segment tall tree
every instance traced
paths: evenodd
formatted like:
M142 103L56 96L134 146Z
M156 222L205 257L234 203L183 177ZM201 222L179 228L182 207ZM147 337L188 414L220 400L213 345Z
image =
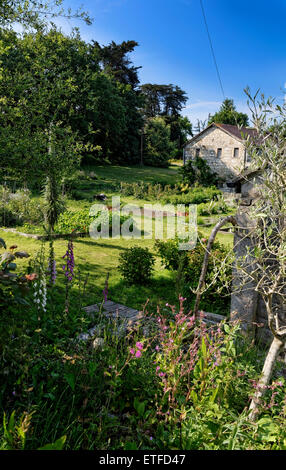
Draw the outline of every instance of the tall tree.
M147 118L151 117L155 117L159 115L163 116L174 117L178 117L180 113L187 101L187 96L185 92L179 87L171 84L167 85L152 84L148 83L141 86L141 92L144 97L144 102L143 113Z
M192 135L192 126L187 117L182 117L180 114L187 101L187 94L179 87L171 84L167 85L152 84L148 83L141 86L141 92L144 99L143 114L146 119L153 118L157 116L163 117L167 125L170 125L170 136L171 142L174 142L177 148L177 153L181 153L181 147L186 141L188 135Z
M2 157L0 167L4 173L9 169L19 170L22 177L36 176L41 169L40 161L47 149L46 141L51 122L56 133L62 136L64 131L82 144L91 146L96 155L101 150L106 156L110 155L126 130L126 108L121 92L115 82L100 70L97 50L80 39L77 33L68 37L53 29L46 33L40 31L19 36L14 31L0 31L0 60L2 71L0 78L0 153ZM30 171L34 165L35 173Z
M208 125L214 122L218 123L234 125L245 126L243 127L249 126L249 119L247 114L238 112L236 108L232 99L227 98L223 102L218 112L209 118Z
M100 61L103 69L107 74L112 76L119 82L126 85L130 85L134 89L138 86L139 82L138 71L141 67L135 67L129 57L129 53L130 55L139 44L135 41L125 41L119 44L118 45L113 41L107 46L100 46L98 42L94 42L94 45L98 48Z
M158 117L148 119L145 128L145 134L144 159L144 163L145 163L151 166L160 167L167 167L171 158L174 158L175 152L175 145L171 142L170 137L170 126L166 124L163 118L158 116Z
M102 71L116 84L117 90L121 98L124 109L122 113L122 117L125 127L120 136L113 140L113 149L109 156L112 161L135 163L139 161L140 141L140 133L143 127L143 121L140 109L142 108L142 98L139 92L138 87L139 82L138 71L141 67L135 67L132 62L129 56L139 44L135 41L125 41L119 44L117 44L113 41L107 46L101 46L96 42L93 43L94 47L98 52L99 62Z

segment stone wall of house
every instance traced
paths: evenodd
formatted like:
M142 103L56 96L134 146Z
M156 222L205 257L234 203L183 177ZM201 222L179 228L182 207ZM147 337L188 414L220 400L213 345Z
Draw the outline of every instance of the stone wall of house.
M189 160L195 158L196 154L196 149L200 148L200 157L206 160L211 169L221 177L225 179L236 176L242 171L244 163L245 147L241 142L220 129L211 127L203 135L199 136L197 140L194 138L191 143L186 145L184 153L185 163ZM234 148L238 148L238 157L234 157ZM217 152L220 148L222 149L221 156L217 157Z

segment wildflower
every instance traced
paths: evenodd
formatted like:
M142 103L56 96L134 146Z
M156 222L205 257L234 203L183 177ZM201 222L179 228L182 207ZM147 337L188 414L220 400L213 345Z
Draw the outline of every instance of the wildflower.
M32 281L37 278L37 274L35 273L31 273L33 274L26 274L25 277L28 281Z
M68 244L68 247L66 252L62 259L65 259L66 257L66 265L63 266L63 270L65 271L65 275L69 282L71 282L73 278L74 270L74 261L73 244L71 240L70 240Z
M158 345L156 345L155 350L158 352L160 349Z
M134 348L131 348L130 350L130 354L134 355L135 353L135 352Z
M136 342L136 345L137 349L142 350L143 350L143 344L140 342Z
M142 355L140 350L137 350L135 356L137 358L141 357L141 355Z
M49 259L48 265L48 269L47 270L50 277L50 282L53 286L55 283L57 274L56 267L56 261L53 259Z
M47 296L46 278L44 270L42 265L40 265L39 270L39 274L35 276L39 278L39 282L35 282L34 285L34 302L39 310L46 312Z

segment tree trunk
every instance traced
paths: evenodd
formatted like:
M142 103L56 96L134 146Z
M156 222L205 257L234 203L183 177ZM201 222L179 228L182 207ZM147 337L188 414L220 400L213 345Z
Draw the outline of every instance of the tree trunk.
M274 337L265 360L262 372L262 375L258 383L256 391L249 408L250 412L249 419L254 422L258 415L259 411L259 407L262 398L265 392L266 388L270 381L275 363L282 348L284 343L283 341L276 337Z

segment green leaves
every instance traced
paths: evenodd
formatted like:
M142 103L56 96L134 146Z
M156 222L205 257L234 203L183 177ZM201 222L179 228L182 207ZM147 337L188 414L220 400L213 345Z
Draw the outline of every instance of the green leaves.
M141 402L139 401L137 397L135 397L134 400L133 404L135 409L137 412L140 418L143 418L144 416L145 409L146 403L145 401Z
M38 450L63 450L66 440L67 436L65 435L64 435L58 439L53 443L50 443L43 446L37 449Z
M76 377L71 371L70 373L66 373L64 376L65 379L67 383L68 383L72 390L73 391L75 390L76 378Z

